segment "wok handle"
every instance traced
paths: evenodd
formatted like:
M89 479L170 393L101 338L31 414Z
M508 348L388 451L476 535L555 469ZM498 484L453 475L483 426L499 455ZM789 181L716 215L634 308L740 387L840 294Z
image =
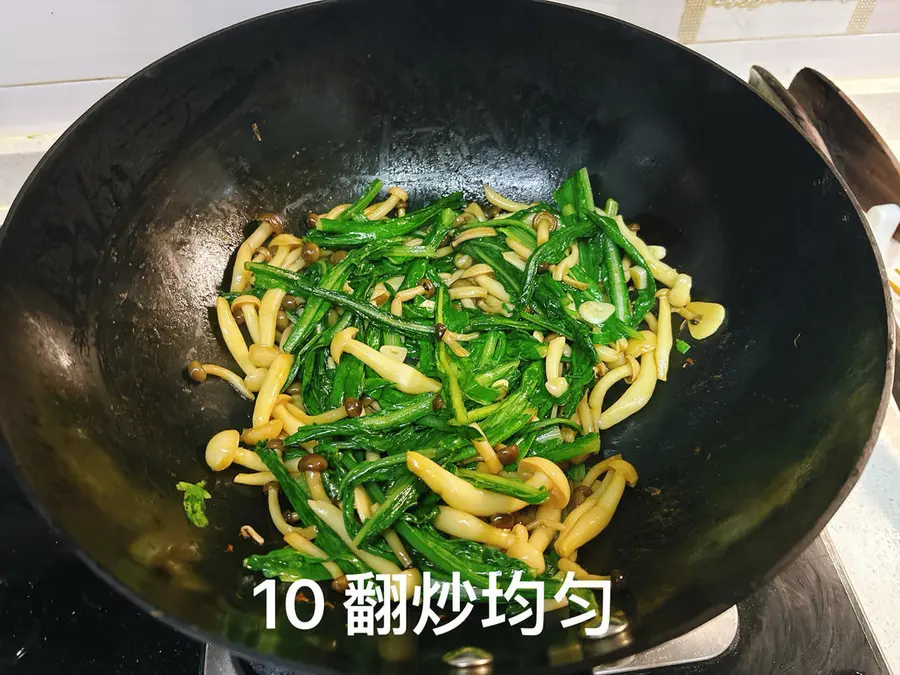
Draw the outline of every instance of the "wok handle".
M768 71L758 66L751 66L748 82L750 86L786 118L814 145L820 150L830 163L834 163L828 147L803 107L790 91L786 88Z
M863 209L867 209L877 204L900 202L900 167L890 151L859 110L854 107L843 106L840 112L871 133L856 133L848 146L848 140L832 139L841 161L836 162L823 138L803 104L770 73L759 66L752 66L748 80L751 87L784 116L818 149L837 172L842 175ZM803 69L792 84L791 89L798 87L800 93L816 89L807 81L825 82L832 93L837 91L836 87L814 71ZM895 400L900 401L900 369L895 369L892 389ZM875 175L859 173L861 167L871 168L872 164L878 166ZM900 343L894 341L895 360L900 363ZM895 334L900 334L900 327L895 316ZM810 95L803 95L804 100L810 99ZM888 292L893 298L893 292L888 288ZM899 229L893 237L898 238Z

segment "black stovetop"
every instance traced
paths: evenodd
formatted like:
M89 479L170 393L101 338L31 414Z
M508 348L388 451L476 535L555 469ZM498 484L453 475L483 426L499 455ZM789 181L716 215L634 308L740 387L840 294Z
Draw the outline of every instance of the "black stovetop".
M0 557L0 674L29 675L48 673L123 675L197 675L201 671L204 646L180 634L141 611L95 576L74 554L64 548L47 525L29 505L0 461L0 540L6 553ZM771 673L814 673L875 675L889 672L873 648L823 540L819 539L787 570L739 606L740 624L738 639L726 655L705 664L653 670L654 675L725 673L733 675L765 675Z

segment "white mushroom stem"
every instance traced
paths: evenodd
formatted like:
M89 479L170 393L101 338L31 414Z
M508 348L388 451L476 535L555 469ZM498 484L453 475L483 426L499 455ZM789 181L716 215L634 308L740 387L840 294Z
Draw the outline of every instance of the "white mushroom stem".
M469 354L469 350L462 346L456 338L447 334L451 331L447 331L441 339L441 341L449 347L451 352L452 352L462 359L466 358Z
M508 548L507 555L523 562L533 569L538 574L542 574L546 568L546 564L543 553L557 532L556 528L544 525L535 528L528 540L516 542ZM536 516L538 520L549 523L559 522L561 515L561 509L543 505L538 508Z
M483 222L487 220L487 217L482 208L478 203L474 202L470 202L464 209L464 213L469 213L473 215L478 221Z
M345 352L352 355L373 369L378 375L395 383L399 390L408 394L416 394L430 392L438 392L441 388L441 383L437 381L427 377L417 370L406 364L397 362L365 344L353 339L359 329L351 327L338 332L331 342L330 349L332 358L337 364Z
M489 545L503 549L507 549L519 539L510 531L497 528L492 526L470 513L447 506L438 506L439 512L432 522L435 528L454 537Z
M643 354L657 349L658 335L648 330L642 330L640 338L628 338L625 350L625 356L630 357L637 357Z
M541 525L533 530L528 541L535 548L542 553L547 547L556 535L559 529L550 525ZM540 505L537 510L536 515L536 520L542 523L559 524L562 512L561 508L557 508L546 505Z
M649 330L655 333L658 331L658 321L656 317L651 313L649 312L644 315L644 320L647 324Z
M245 376L244 383L247 389L252 392L258 392L261 388L268 370L267 368L256 368Z
M678 274L675 284L672 286L668 297L672 307L678 308L684 306L690 302L690 293L692 285L692 278L686 274Z
M618 464L613 462L600 490L589 498L582 506L589 504L588 508L570 523L578 510L573 511L566 520L566 530L556 539L555 548L560 557L566 557L602 532L610 521L622 497L627 480L627 472L618 470L617 466L628 465L636 483L636 474L631 466L622 460L618 460Z
M561 360L566 343L565 336L558 336L549 342L545 359L545 369L546 379L545 386L547 390L552 396L557 398L565 394L568 388L568 382L561 375Z
M309 415L297 405L287 402L285 406L288 412L302 423L302 425L311 425L331 423L338 421L347 417L347 411L343 405L316 415Z
M331 220L336 218L351 206L351 204L346 203L344 204L337 205L325 214L320 214L320 219L327 219Z
M288 412L284 404L278 404L273 408L272 417L282 422L284 432L290 435L296 433L304 424Z
M286 382L294 357L289 354L281 354L274 360L267 373L259 392L255 403L252 420L253 427L262 426L268 422L279 397L282 388Z
M553 279L561 282L571 268L578 264L579 257L577 244L572 244L569 255L555 265L552 274Z
M609 389L616 383L630 376L632 368L628 365L624 365L609 371L604 375L598 381L591 392L589 399L589 404L594 428L599 429L600 420L605 396Z
M601 413L598 426L600 430L605 430L633 414L645 406L650 399L655 388L657 379L655 352L649 351L641 357L640 372L635 380L622 396L609 408Z
M647 263L654 278L669 287L673 287L677 281L678 273L675 269L662 262L655 257L646 243L634 232L629 230L623 219L619 215L616 219L617 226L622 236L629 240L643 257Z
M489 203L506 211L514 212L529 208L530 205L514 201L502 195L486 183L484 186L485 197Z
M267 218L263 218L256 229L239 247L232 273L232 277L230 289L231 292L243 292L249 284L252 274L245 269L245 263L250 262L255 252L269 237L275 229L281 230L277 223Z
M659 315L656 334L657 338L656 354L657 370L657 376L659 380L666 381L669 367L670 355L673 343L671 312L669 299L672 293L659 297Z
M488 297L488 292L485 288L472 286L465 287L461 287L451 288L449 291L450 298L454 300L459 299L482 299Z
M518 253L514 251L505 251L502 255L505 261L512 265L521 271L525 271L526 267L526 261L522 259Z
M438 493L448 505L477 516L488 516L505 513L511 513L525 508L526 502L507 496L476 488L466 481L450 473L420 453L409 451L407 455L407 467L428 485L431 490Z
M282 351L274 347L267 347L257 344L252 344L249 349L249 358L254 365L261 368L268 368L272 364L274 360Z
M247 345L233 316L228 301L220 296L216 301L217 317L221 334L225 343L233 357L246 375L257 367L250 361Z
M581 481L581 485L587 487L592 487L599 477L608 471L613 460L621 460L621 454L616 454L599 462L592 467Z
M558 569L562 572L567 573L571 572L576 580L608 580L610 577L600 575L592 574L588 572L570 558L561 558L558 562Z
M402 307L403 303L425 293L425 289L421 286L417 286L397 292L391 302L390 312L395 316L402 316Z
M491 445L485 436L483 431L477 423L472 423L469 426L477 430L481 437L471 441L474 447L483 460L490 474L499 474L503 469L503 465L498 458L496 453Z
M370 206L363 210L364 215L370 220L378 220L385 217L396 207L402 202L408 201L408 195L405 191L398 187L392 187L388 189L389 196L384 201Z
M253 486L263 486L276 480L273 473L266 471L260 471L262 472L250 473L241 473L234 476L233 483ZM291 473L292 476L296 477L299 474Z
M485 289L488 293L504 302L509 302L511 297L502 284L491 276L485 275L479 275L474 278L475 283Z
M254 445L259 442L271 440L279 437L283 429L283 423L279 420L273 419L265 424L255 428L245 429L241 435L241 441L247 445Z
M466 268L460 278L465 279L475 277L482 275L491 275L494 273L492 268L488 265L483 263L478 263Z
M277 319L280 308L286 292L282 289L273 288L266 291L261 301L259 312L259 338L258 343L263 346L273 347L275 343L275 336L277 329Z
M285 534L284 539L287 544L296 550L306 555L326 561L329 557L326 552L305 538L295 531L293 531ZM322 563L331 576L335 579L343 576L343 572L336 563L330 561Z
M321 473L316 471L308 470L304 472L304 474L308 490L312 499L324 501L328 501L329 498L324 488L322 480Z
M392 586L396 585L399 594L400 588L395 581L401 577L406 577L406 598L411 598L416 587L421 584L421 575L418 569L412 568L404 571L392 562L364 551L354 545L346 530L340 509L329 502L317 500L309 500L309 506L344 542L350 550L378 574L389 574L392 578Z
M525 261L530 257L534 250L530 248L510 237L506 237L506 243L508 247Z
M556 219L550 214L546 212L541 213L536 215L533 221L533 225L536 231L536 241L539 246L548 241L551 229L557 225Z
M206 446L205 457L207 465L214 471L221 471L227 468L233 463L249 468L255 471L264 471L268 469L256 453L239 447L240 435L237 430L231 429L221 431L212 437Z
M258 308L261 302L257 297L249 295L243 295L236 298L231 304L232 312L239 309L241 311L245 324L253 342L255 343L259 341L259 327Z
M588 284L577 280L567 274L563 277L562 281L568 285L579 290L585 290L588 288Z
M454 248L460 244L470 240L487 237L492 237L497 235L497 231L491 227L483 226L485 227L477 227L466 230L453 240L451 244Z
M587 392L582 398L577 406L576 411L578 415L582 430L583 435L595 432L596 428L588 401Z
M214 364L202 364L203 369L207 375L212 375L221 378L227 382L243 397L251 401L255 399L255 395L248 389L240 375L224 367Z

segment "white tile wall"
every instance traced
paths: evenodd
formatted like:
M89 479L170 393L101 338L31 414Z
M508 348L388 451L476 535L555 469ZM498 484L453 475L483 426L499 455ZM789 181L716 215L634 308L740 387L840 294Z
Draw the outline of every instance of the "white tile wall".
M0 176L0 216L14 193L13 184L20 183L36 155L18 145L15 153L2 140L37 134L57 135L125 77L177 48L207 34L257 15L312 0L4 0L0 0ZM615 16L673 39L679 39L744 79L752 65L763 65L786 84L802 66L814 67L845 86L854 87L861 107L888 140L900 145L900 0L556 0L563 3ZM848 34L853 20L860 34ZM757 4L752 8L738 8L735 4Z

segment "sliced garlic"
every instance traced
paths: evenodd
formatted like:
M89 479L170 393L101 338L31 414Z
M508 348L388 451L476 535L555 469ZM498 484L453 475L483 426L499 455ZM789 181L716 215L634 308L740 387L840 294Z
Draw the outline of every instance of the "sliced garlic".
M596 325L601 325L610 317L615 313L615 306L609 303L594 301L587 301L578 306L578 312L582 319L591 324Z

